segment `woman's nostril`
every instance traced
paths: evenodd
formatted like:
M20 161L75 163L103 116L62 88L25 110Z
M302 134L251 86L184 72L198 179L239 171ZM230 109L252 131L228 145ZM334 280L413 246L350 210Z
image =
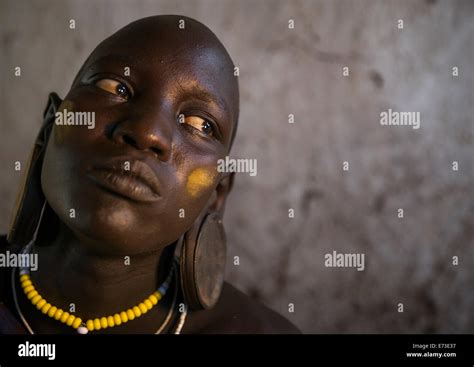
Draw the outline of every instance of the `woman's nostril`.
M124 135L122 138L125 143L132 146L136 148L138 148L138 145L136 141L131 137L127 135Z
M162 151L161 149L156 147L152 147L150 150L154 152L157 156L161 156L163 152Z

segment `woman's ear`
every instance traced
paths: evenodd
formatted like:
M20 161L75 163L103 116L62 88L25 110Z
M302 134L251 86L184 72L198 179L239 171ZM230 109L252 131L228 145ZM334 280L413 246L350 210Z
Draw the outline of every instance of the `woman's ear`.
M221 179L211 197L209 202L208 211L210 213L214 213L219 214L222 219L224 214L226 201L227 197L231 190L233 186L235 176L235 172L225 173L225 176Z
M210 198L207 205L197 218L191 227L184 235L180 255L180 277L182 290L186 304L192 309L198 310L212 308L217 302L220 296L224 280L226 255L226 238L222 219L224 214L226 199L233 185L234 172L224 174L217 185Z
M54 123L55 115L62 101L56 93L50 93L46 107L43 116L43 123L41 127L32 149L29 160L24 166L26 170L23 175L23 180L20 186L14 208L8 236L8 242L23 246L30 242L34 237L38 227L45 202L45 198L41 188L41 170L44 153Z

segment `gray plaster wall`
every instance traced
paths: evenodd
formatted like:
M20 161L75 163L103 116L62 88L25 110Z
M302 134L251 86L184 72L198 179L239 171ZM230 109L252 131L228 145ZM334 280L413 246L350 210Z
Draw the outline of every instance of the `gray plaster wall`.
M286 316L307 333L462 333L474 331L473 174L473 68L474 1L423 1L419 0L253 1L205 0L175 1L14 1L0 1L0 103L1 111L0 231L5 234L21 174L14 170L14 161L25 162L41 120L42 111L50 90L65 96L75 74L97 43L129 22L145 16L172 13L193 17L210 27L224 43L240 70L241 106L240 125L232 157L258 159L258 175L239 174L227 207L225 221L229 244L227 280ZM379 113L389 110L421 112L421 128L406 126L381 126ZM332 252L365 254L365 270L325 267L324 255ZM14 67L22 67L21 78L14 75ZM69 19L76 20L76 30L69 29ZM294 124L288 124L288 114L294 114ZM294 19L294 29L288 29L288 20ZM343 171L343 161L349 162L349 171ZM345 66L349 67L349 76L342 75ZM453 266L453 256L458 256L459 264ZM458 67L459 76L453 76L453 67ZM458 171L453 171L453 161L458 162ZM294 218L289 218L289 209L294 209ZM400 207L405 217L397 218ZM403 30L397 27L403 19Z

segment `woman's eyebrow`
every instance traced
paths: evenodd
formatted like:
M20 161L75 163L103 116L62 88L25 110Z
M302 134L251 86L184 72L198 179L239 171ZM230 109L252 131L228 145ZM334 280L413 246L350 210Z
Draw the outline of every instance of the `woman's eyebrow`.
M109 54L105 56L103 56L98 58L88 65L87 69L90 69L94 67L94 66L101 65L109 63L119 64L122 66L128 67L131 69L135 67L136 65L136 58L121 54Z
M227 113L230 111L226 102L221 98L210 92L195 85L191 87L187 87L180 84L180 88L183 93L207 103L215 104L217 106L223 111Z

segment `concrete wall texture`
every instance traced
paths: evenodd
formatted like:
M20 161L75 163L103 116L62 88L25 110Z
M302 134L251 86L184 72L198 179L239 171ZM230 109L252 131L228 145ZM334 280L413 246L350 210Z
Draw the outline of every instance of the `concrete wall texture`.
M14 161L25 162L41 120L48 93L53 90L64 96L81 65L98 42L130 22L144 16L173 13L193 17L210 27L224 43L240 70L241 110L239 130L232 157L258 159L258 175L238 174L233 192L228 202L225 221L229 244L228 280L289 318L306 333L458 333L474 331L473 176L473 67L474 1L408 0L264 1L193 0L187 1L0 1L1 58L0 63L1 148L0 231L5 234L20 176L14 169ZM325 253L365 253L365 270L325 267ZM380 112L389 110L420 113L421 127L380 125ZM22 77L14 77L14 66L22 67ZM69 29L69 19L76 20L76 30ZM288 123L288 114L294 114L294 124ZM294 19L294 29L289 29L288 20ZM348 161L349 171L343 171L343 162ZM349 76L342 75L345 66L349 67ZM458 256L459 264L453 266L453 256ZM458 68L458 76L453 76L453 66ZM458 171L453 170L453 161L458 162ZM294 218L289 218L289 209L294 209ZM239 256L239 265L234 265L234 256ZM400 207L405 217L397 218ZM400 302L404 312L398 312Z

